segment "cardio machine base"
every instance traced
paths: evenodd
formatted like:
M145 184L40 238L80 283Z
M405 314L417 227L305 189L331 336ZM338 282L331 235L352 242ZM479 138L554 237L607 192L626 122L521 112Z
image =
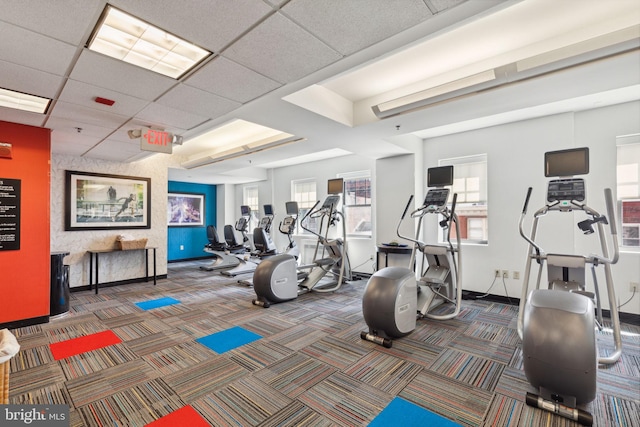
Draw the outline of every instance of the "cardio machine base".
M417 285L413 270L401 267L387 267L373 274L366 285L363 296L362 304L363 316L370 331L361 333L361 338L390 348L392 338L399 338L407 335L415 329L417 314Z
M594 322L595 312L593 302L583 295L556 290L533 290L525 306L523 340L523 368L529 383L536 388L544 399L554 401L572 408L591 401L596 397L597 354Z
M200 269L206 271L215 271L234 268L240 265L240 260L235 256L231 254L226 253L222 251L216 251L205 247L204 252L215 255L213 261L209 264L204 266L200 266Z

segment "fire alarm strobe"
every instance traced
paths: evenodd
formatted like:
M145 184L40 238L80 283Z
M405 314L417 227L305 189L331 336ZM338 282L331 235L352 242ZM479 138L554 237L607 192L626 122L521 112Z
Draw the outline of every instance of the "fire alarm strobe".
M111 106L116 102L113 100L108 99L100 97L96 97L95 100L96 103L105 104L103 105Z

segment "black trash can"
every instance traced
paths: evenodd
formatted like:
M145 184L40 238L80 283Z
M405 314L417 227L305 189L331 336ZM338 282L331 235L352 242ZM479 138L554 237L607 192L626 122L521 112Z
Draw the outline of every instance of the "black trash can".
M70 295L69 282L69 266L64 264L63 260L70 252L55 252L51 254L51 265L50 269L51 273L50 292L50 316L60 315L69 311L69 299Z

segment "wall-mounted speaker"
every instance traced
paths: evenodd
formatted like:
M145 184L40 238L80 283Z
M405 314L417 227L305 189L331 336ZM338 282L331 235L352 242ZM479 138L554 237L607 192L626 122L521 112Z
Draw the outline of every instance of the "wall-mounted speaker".
M0 158L7 158L11 159L12 157L12 145L8 143L0 143Z

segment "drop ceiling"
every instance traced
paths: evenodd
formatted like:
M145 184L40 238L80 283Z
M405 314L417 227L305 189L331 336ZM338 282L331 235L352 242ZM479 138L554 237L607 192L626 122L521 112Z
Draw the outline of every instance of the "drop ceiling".
M177 2L170 0L58 0L51 2L0 0L0 87L52 99L52 105L44 115L0 107L0 120L51 128L53 153L119 162L133 162L152 156L169 156L141 151L139 141L128 138L127 131L147 126L184 136L184 145L174 147L170 180L219 184L265 179L265 169L352 153L373 158L403 154L405 137L424 138L512 121L640 99L640 57L637 50L573 70L444 103L404 115L381 120L374 117L370 107L430 79L450 79L474 65L486 65L500 57L529 47L542 52L549 43L569 44L622 28L639 28L640 6L636 0L597 1L593 0L328 0L222 0ZM208 50L214 54L192 72L177 80L89 51L85 45L107 3ZM192 169L182 168L178 165L205 155L204 133L237 119L247 121L304 139L304 141ZM95 103L96 96L116 101L112 106ZM405 75L410 71L421 71L412 78Z

